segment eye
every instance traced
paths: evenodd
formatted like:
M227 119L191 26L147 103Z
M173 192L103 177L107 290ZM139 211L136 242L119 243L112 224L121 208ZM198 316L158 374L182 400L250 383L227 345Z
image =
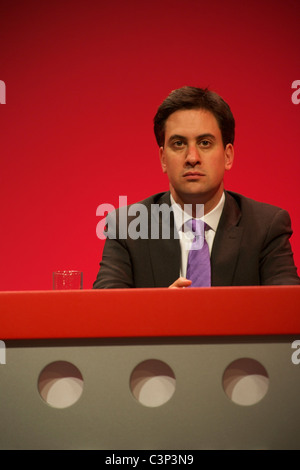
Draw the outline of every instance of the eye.
M205 139L200 141L200 145L203 147L208 147L212 144L211 143L209 140Z
M178 148L182 148L184 146L184 142L181 140L177 140L172 143L173 147Z

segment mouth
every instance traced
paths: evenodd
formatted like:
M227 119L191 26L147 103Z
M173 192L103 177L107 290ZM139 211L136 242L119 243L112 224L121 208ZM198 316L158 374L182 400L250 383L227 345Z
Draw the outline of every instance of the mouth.
M203 175L205 174L198 171L189 171L183 174L183 176L184 178L189 179L198 179L206 175Z

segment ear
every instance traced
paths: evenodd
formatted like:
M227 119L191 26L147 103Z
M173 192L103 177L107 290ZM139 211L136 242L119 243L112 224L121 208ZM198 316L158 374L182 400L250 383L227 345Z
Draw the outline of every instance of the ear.
M234 157L234 149L233 145L229 143L229 144L226 145L225 150L225 170L229 170L232 168Z
M162 168L163 173L166 173L167 171L166 159L165 156L164 149L165 148L161 147L159 149L159 156Z

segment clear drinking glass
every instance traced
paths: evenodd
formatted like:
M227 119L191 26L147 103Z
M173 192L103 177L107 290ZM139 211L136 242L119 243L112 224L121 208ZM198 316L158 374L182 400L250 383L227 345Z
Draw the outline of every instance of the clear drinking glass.
M83 274L81 271L73 270L62 270L53 272L53 290L61 290L82 289L83 287Z

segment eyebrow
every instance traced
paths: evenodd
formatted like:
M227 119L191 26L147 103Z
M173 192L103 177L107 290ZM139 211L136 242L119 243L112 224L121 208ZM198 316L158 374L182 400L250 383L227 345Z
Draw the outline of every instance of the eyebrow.
M216 138L213 134L209 133L203 133L205 134L201 134L196 137L197 140L205 138L210 138L214 140L216 140ZM168 142L169 143L174 140L178 139L182 140L186 140L188 139L184 136L177 134L175 134L169 137Z

